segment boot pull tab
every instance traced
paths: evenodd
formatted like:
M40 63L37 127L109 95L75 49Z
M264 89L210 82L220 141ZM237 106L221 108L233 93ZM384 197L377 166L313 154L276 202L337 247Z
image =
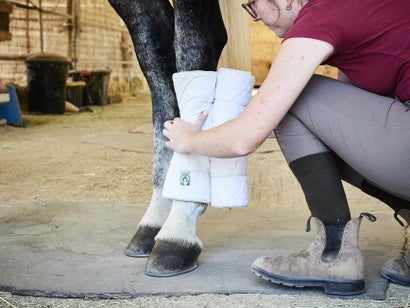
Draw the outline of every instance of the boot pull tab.
M360 214L359 218L361 218L365 217L371 222L375 222L377 220L376 216L373 215L373 214L365 212L364 212Z
M398 211L395 211L394 213L394 217L399 224L403 227L405 227L405 225L402 221L398 216L399 215Z
M306 230L306 232L310 232L311 230L311 223L310 223L312 216L310 216L307 221Z

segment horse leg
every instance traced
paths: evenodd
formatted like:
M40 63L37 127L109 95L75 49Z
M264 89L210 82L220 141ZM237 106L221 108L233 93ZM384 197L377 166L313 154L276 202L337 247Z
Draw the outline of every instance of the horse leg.
M139 63L149 85L152 99L154 150L154 162L152 179L153 185L153 192L149 207L138 225L137 231L124 251L126 255L133 257L145 257L149 255L154 244L154 239L168 215L171 207L171 200L162 198L162 189L169 163L172 156L172 151L165 147L165 139L162 134L163 123L167 120L175 118L178 114L177 102L172 80L172 75L176 70L174 44L174 12L169 0L152 0L146 1L126 0L109 0L110 4L124 21L130 33Z
M202 243L196 234L196 223L198 218L206 209L206 205L197 203L179 201L173 200L172 207L169 215L157 236L155 244L146 264L145 273L150 276L161 277L173 276L191 271L197 267L197 259L203 247Z
M218 0L174 0L175 24L175 40L176 68L178 72L185 71L201 70L210 71L215 71L222 51L227 42L227 34L220 9Z
M196 70L215 71L221 52L227 41L227 36L220 10L218 0L174 0L175 20L175 47L177 71L191 71ZM179 201L173 200L170 214L156 237L156 241L146 265L145 274L152 276L172 276L189 272L197 267L197 260L202 248L202 244L196 233L196 224L198 217L206 210L206 204Z

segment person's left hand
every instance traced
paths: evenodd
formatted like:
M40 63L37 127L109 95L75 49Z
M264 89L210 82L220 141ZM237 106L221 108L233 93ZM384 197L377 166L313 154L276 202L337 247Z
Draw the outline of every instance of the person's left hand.
M182 120L180 118L176 118L173 120L169 120L164 123L163 135L170 140L165 143L167 147L168 147L178 153L183 154L191 153L193 149L193 139L196 134L200 132L202 126L206 119L208 114L207 111L203 111L199 116L196 122L192 124Z

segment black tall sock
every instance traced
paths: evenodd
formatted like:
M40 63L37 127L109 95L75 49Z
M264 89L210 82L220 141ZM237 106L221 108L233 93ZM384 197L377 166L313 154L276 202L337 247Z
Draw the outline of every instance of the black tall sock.
M313 216L319 218L322 222L335 223L345 223L351 219L349 208L339 172L334 158L332 152L323 152L302 157L291 162L289 165L300 184L304 193L308 206Z

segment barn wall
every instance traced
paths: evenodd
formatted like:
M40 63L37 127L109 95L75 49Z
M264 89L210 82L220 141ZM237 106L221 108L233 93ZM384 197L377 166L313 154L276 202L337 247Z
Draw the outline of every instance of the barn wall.
M110 94L120 94L124 97L143 91L148 91L148 87L138 64L126 26L114 11L106 0L20 0L2 1L13 5L13 10L10 16L10 31L12 36L12 40L0 41L0 82L17 84L22 86L26 86L26 67L24 61L27 56L38 52L57 53L69 58L75 70L110 70ZM256 84L259 85L265 77L280 43L278 38L260 22L254 23L241 7L242 0L220 0L220 5L228 31L229 37L228 44L223 51L219 65L244 70L250 70L256 78ZM318 71L324 74L334 76L336 71L331 68L325 67Z
M79 20L80 18L80 32L77 45L78 49L78 59L75 63L76 69L95 70L107 69L111 71L110 93L120 93L124 96L128 92L133 95L140 91L147 91L148 87L138 64L127 28L123 22L111 7L106 0L81 0Z
M40 0L15 0L10 2L13 6L13 11L10 15L10 31L13 38L9 41L0 41L0 80L4 83L13 83L22 86L26 86L26 68L24 60L28 56L40 52L57 53L66 57L71 61L73 70L110 70L110 92L126 95L137 93L148 89L138 64L126 26L114 11L106 0L41 0L41 9L39 8Z

